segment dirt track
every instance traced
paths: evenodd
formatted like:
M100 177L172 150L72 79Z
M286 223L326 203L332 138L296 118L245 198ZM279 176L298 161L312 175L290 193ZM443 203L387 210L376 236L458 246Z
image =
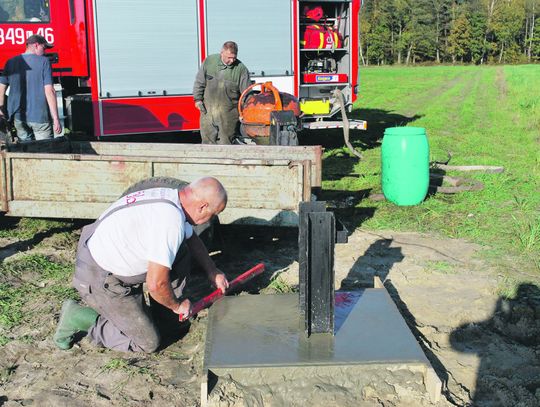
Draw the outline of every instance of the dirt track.
M349 239L349 244L336 246L336 287L351 289L370 285L375 274L381 277L443 383L444 394L437 406L536 406L540 405L540 294L534 285L522 285L515 300L501 300L496 293L498 278L477 255L480 248L467 242L422 235L386 232L379 233L357 230ZM189 326L179 327L172 321L166 326L167 345L156 355L127 355L93 347L83 341L68 352L57 350L51 341L61 304L46 304L45 311L10 332L16 339L0 348L0 406L131 406L197 406L200 402L201 371L204 349L206 313L202 312ZM231 276L236 275L260 261L266 262L267 271L261 279L246 288L250 293L265 291L271 277L278 273L292 285L298 281L297 237L294 231L274 229L226 228L223 235L224 251L215 257L221 268ZM0 242L0 256L5 263L25 253L36 252L59 258L74 260L75 230L73 238L59 245L54 235L46 237L41 243L27 249L5 239ZM408 406L431 405L410 400L406 394L389 391L384 398L367 392L363 397L366 406ZM196 276L191 283L192 298L202 297L209 290L203 279ZM256 405L240 398L217 395L212 399L226 406ZM44 307L27 297L27 310ZM38 338L32 342L24 339L29 337Z

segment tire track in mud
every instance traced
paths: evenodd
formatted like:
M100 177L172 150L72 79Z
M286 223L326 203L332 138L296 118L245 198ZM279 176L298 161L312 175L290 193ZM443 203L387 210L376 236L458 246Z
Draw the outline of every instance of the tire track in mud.
M443 82L438 88L431 88L426 92L415 97L409 101L408 108L399 112L408 117L412 117L422 112L420 111L425 109L428 105L433 104L445 94L464 82L469 83L473 82L475 79L470 79L470 71L466 72L463 72L457 75L453 79Z
M504 69L504 68L500 66L496 68L496 83L498 91L498 100L503 103L506 101L508 92L508 87L505 76Z
M493 110L493 99L489 94L489 87L485 86L479 88L478 93L479 96L476 99L475 113L477 121L477 128L482 129L488 128L492 125L489 116L489 112ZM507 100L508 88L506 81L503 67L497 67L495 71L494 84L497 91L496 101L501 106L505 105Z

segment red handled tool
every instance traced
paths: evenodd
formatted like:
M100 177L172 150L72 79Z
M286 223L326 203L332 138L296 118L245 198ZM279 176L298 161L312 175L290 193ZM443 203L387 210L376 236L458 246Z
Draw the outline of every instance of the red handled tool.
M182 314L179 315L179 320L184 321L190 318L199 312L212 304L219 299L225 295L225 294L221 289L217 289L212 293L193 304L190 312L186 317ZM230 282L228 287L227 292L234 290L238 286L245 283L255 277L259 275L263 272L265 268L263 263L260 263L255 266L249 270L240 275Z

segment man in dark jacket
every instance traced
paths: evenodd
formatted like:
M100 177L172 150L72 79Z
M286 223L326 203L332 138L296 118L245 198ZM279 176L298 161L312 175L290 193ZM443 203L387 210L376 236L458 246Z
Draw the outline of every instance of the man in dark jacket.
M239 117L237 108L240 95L250 84L249 70L237 59L238 47L235 42L229 41L223 44L220 54L214 54L207 57L200 68L196 76L193 92L196 107L201 112L200 119L200 130L202 142L206 144L231 144L237 132L238 122Z

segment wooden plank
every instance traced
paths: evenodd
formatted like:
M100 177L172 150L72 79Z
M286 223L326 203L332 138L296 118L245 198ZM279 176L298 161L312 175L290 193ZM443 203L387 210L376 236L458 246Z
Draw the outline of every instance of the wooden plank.
M310 161L312 166L311 183L313 187L320 187L322 182L322 146L235 146L204 145L198 144L156 143L77 142L71 142L71 153L86 154L136 156L170 157L181 158L216 158L220 159L238 157L242 159L267 160L286 159L290 161Z
M11 144L7 146L7 151L12 152L46 153L69 153L71 150L71 145L69 141L64 137L59 137L49 140L41 140L29 142L27 143Z
M427 392L431 401L435 403L439 402L441 398L442 388L442 382L432 367L428 365L425 372L424 376L424 380Z
M223 182L229 193L229 201L227 209L220 218L223 223L262 224L289 226L298 225L298 204L302 197L304 177L302 163L290 164L282 161L280 165L275 166L259 165L237 165L221 164L219 160L212 159L213 164L156 162L144 161L138 157L135 162L112 160L105 160L103 156L95 156L95 161L84 155L81 160L67 160L64 155L14 153L9 155L10 170L5 172L11 176L12 194L8 208L10 216L20 216L66 218L85 218L94 219L128 187L135 182L153 176L172 176L189 181L205 175L217 176Z
M52 203L47 201L25 201L15 200L8 203L8 216L23 217L59 218L90 219L96 219L109 207L110 203L106 203L58 201ZM298 222L298 215L293 211L257 209L231 208L227 207L225 211L219 215L220 223L225 224L233 224L289 226L297 226Z
M7 215L19 217L31 217L54 218L93 219L97 219L110 205L110 203L99 203L87 202L83 204L79 202L59 201L54 202L42 201L19 201L15 200L8 203L9 209Z
M11 158L11 175L14 200L33 200L53 202L59 201L80 202L102 202L109 203L117 199L128 186L140 180L151 176L151 163L140 162L96 161L79 161L24 158L20 159Z
M228 205L232 207L245 208L253 208L298 210L298 204L302 200L303 186L302 165L286 166L244 165L240 166L219 164L205 165L186 163L154 163L154 175L159 176L169 176L181 179L189 182L201 176L214 176L222 182L228 192Z
M100 156L93 160L86 156L80 160L66 160L64 156L42 155L16 156L11 154L10 158L14 200L52 200L90 202L111 202L117 197L130 185L140 180L153 176L170 176L190 181L202 176L211 175L221 180L229 192L229 204L234 207L252 208L276 208L297 210L303 194L303 167L299 165L277 165L271 166L251 164L242 166L226 164L215 160L211 163L164 163L158 162L105 160ZM32 179L37 182L27 182Z
M203 164L211 164L215 163L235 165L247 165L254 164L268 166L280 165L282 166L293 165L297 162L281 158L271 159L230 158L206 157L177 157L167 156L163 157L151 156L137 156L133 157L126 155L115 155L67 154L45 153L26 153L6 153L6 157L10 159L28 159L32 160L43 159L70 161L106 161L129 162L146 162L150 161L168 163L181 162Z
M152 176L171 176L188 181L207 175L215 176L222 181L229 193L229 202L227 210L222 216L222 223L248 223L252 224L297 225L299 201L311 198L311 169L320 167L305 159L296 161L284 154L290 150L279 146L256 148L255 153L248 156L226 155L253 148L238 146L208 146L194 145L127 143L78 143L79 149L72 149L70 154L53 153L52 144L65 151L66 141L55 141L41 151L35 144L28 143L36 152L21 151L3 152L4 166L0 168L4 179L4 208L10 216L30 216L68 218L95 218L131 184ZM298 156L309 154L315 157L317 149L301 147L298 151ZM125 154L128 149L133 155Z

